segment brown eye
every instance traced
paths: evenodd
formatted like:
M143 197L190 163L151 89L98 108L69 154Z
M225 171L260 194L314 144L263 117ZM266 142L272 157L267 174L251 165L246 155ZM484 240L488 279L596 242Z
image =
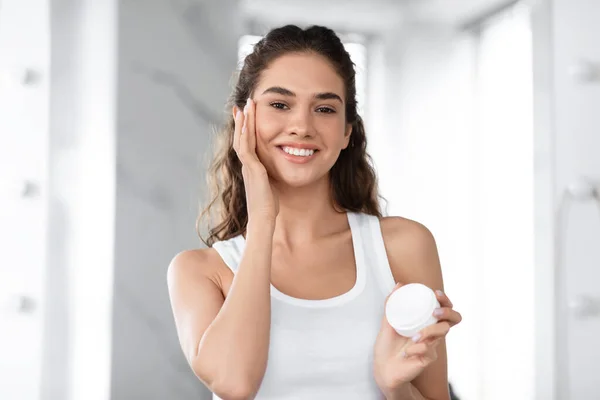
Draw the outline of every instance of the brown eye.
M280 110L284 110L288 108L287 107L285 104L278 102L277 102L270 103L270 105L275 108Z
M331 113L335 113L336 111L334 109L327 107L320 107L316 109L318 110L317 111L321 113L327 113L327 114Z

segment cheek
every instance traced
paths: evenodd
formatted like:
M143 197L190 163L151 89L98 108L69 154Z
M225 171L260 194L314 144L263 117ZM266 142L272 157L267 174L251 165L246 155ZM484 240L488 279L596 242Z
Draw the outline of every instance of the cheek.
M260 113L257 111L255 123L256 135L256 151L259 158L266 166L271 165L271 153L272 149L270 143L278 136L281 131L281 124L277 122L277 120L272 118L264 113Z
M345 125L343 119L334 118L329 119L325 119L321 121L318 128L320 132L326 133L326 135L323 135L325 140L331 145L335 147L340 146L344 144L346 140L345 135Z
M268 111L257 109L255 122L256 126L256 131L258 139L264 142L268 142L279 134L283 130L284 126L283 122L280 117L272 115Z

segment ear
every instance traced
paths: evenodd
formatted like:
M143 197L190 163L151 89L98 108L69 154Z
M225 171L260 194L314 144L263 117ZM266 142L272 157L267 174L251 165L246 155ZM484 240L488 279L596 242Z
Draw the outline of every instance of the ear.
M349 146L352 130L352 124L346 124L346 127L344 135L344 142L343 149L345 149Z

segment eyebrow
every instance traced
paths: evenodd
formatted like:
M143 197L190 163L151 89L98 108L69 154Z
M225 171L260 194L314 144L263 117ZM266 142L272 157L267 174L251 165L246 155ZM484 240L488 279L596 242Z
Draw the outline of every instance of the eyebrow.
M288 89L277 86L268 88L261 94L274 93L279 94L285 96L295 97L297 95ZM330 100L328 99L337 100L343 104L342 98L338 95L332 92L324 92L320 93L315 93L314 98L321 100Z

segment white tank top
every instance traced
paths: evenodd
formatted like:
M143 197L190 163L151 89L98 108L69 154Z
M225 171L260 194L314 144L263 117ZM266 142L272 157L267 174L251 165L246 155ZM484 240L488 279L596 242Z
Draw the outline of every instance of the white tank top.
M373 349L384 312L385 299L395 285L387 257L378 218L365 214L347 213L352 236L357 272L355 285L350 291L332 298L321 300L310 300L291 297L281 292L271 284L271 325L269 351L266 371L256 399L261 400L336 400L360 400L383 399L382 395L374 379L373 366ZM245 239L241 235L228 240L214 243L213 247L235 275L245 246ZM221 399L213 394L213 399Z

